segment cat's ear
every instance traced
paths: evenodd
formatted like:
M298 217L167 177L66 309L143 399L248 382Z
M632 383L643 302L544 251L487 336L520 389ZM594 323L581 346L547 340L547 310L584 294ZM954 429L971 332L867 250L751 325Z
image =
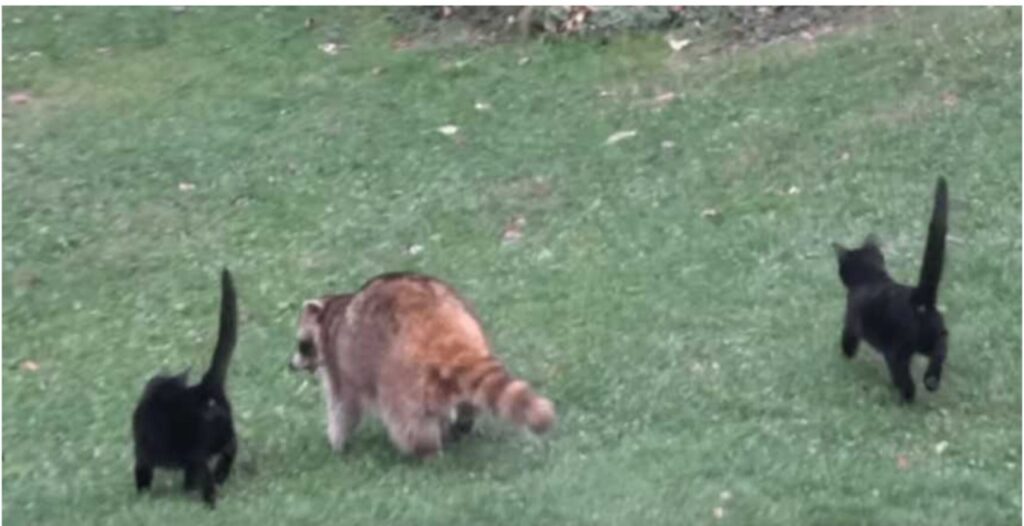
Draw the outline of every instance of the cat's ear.
M849 251L840 244L836 242L832 242L831 245L833 249L836 256L841 257L845 255Z
M880 247L881 242L877 235L873 233L869 233L865 238L863 244L866 245L870 245L876 247Z

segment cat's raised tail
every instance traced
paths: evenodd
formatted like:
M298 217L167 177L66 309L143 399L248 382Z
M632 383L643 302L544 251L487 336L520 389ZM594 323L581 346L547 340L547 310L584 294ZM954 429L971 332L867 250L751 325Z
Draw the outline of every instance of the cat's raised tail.
M232 352L235 346L237 337L237 316L236 295L230 272L225 268L222 272L222 294L218 338L212 359L209 368L202 378L201 385L206 389L211 391L223 390L228 366Z
M912 300L915 305L933 310L936 304L938 288L942 273L947 229L948 203L946 179L939 177L936 188L932 215L929 225L924 255L919 280L914 292Z

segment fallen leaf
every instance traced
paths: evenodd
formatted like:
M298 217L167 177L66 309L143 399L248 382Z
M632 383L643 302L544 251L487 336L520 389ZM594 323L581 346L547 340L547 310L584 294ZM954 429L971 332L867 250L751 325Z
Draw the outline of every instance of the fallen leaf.
M674 142L669 140L666 140L661 142L661 147L664 149L670 149L675 147L675 143Z
M109 47L100 47L96 49L96 52L103 55L109 54L111 52L111 48Z
M800 194L800 190L797 186L792 186L787 190L787 194L792 195L796 195Z
M407 49L413 47L413 40L409 37L402 36L396 38L391 41L391 48L395 50L402 50Z
M180 182L178 186L179 190L184 192L191 191L195 189L195 185L191 183L187 182Z
M710 218L715 217L720 215L720 212L716 209L712 208L708 208L701 211L701 218Z
M715 519L721 519L725 516L725 511L723 507L715 507L713 510L713 515Z
M840 157L841 161L845 162L850 160L850 153L847 151L842 152L842 153Z
M531 61L531 57L525 56L520 58L517 62L519 66L523 66L527 64Z
M23 371L33 372L38 371L39 367L38 363L32 360L25 360L21 362L20 367Z
M371 75L375 76L379 76L380 75L384 72L384 68L378 66L371 69Z
M437 131L444 135L449 136L456 134L459 130L457 126L451 125L445 125L438 128Z
M521 214L516 214L504 227L501 240L503 244L509 244L519 241L523 236L523 230L526 224L526 218Z
M611 145L626 139L628 139L636 136L638 132L635 130L627 130L614 133L606 139L605 144L607 145Z
M947 448L949 444L946 441L942 441L935 445L935 451L936 453L941 455Z
M903 454L897 454L897 465L898 469L902 470L906 470L910 467L910 463L908 457Z
M665 92L655 97L654 102L660 104L662 104L670 102L676 98L676 94L673 92Z
M409 246L407 250L407 252L411 255L417 255L422 252L424 248L422 245L418 244L414 244L410 246Z
M344 45L340 45L336 43L332 42L326 42L319 45L318 48L325 53L329 55L338 55L339 51L348 47L349 46Z
M941 96L941 100L944 105L951 108L957 106L959 101L959 96L955 93L946 91Z
M8 100L11 103L17 105L22 105L31 102L32 98L31 94L25 90L20 92L16 92L9 95Z
M491 104L485 102L477 101L474 106L475 109L479 111L488 111L492 109L492 108Z
M719 496L721 500L726 501L731 500L732 496L731 492L727 490L721 492Z
M677 52L689 46L691 42L690 39L681 39L677 40L670 36L666 39L673 52Z

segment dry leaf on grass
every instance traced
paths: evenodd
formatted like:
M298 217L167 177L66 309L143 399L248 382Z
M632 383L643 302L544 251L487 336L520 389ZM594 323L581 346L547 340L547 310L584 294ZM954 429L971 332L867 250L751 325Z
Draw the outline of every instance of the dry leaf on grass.
M421 253L422 252L424 248L422 245L418 244L414 244L410 246L409 246L407 250L407 252L411 255L417 255Z
M723 507L715 507L713 510L713 515L715 519L722 519L725 515L725 511Z
M956 93L946 91L941 96L941 100L944 106L952 108L958 105L959 99L958 95Z
M36 372L39 368L38 363L32 360L25 360L21 362L20 367L21 370L29 372Z
M445 125L438 128L437 131L443 135L450 136L454 135L458 132L459 128L454 125Z
M935 445L935 451L936 453L941 455L947 448L949 444L946 441L942 441Z
M676 98L676 94L673 92L666 92L662 93L655 97L654 102L660 104L664 104L670 102Z
M675 39L669 35L666 40L673 52L677 52L689 46L691 42L690 39Z
M513 216L503 229L502 238L501 237L502 244L508 244L516 242L522 238L524 234L523 230L526 225L526 218L522 214L518 214Z
M675 141L666 140L661 142L661 147L664 149L671 149L675 147Z
M607 145L611 145L621 141L627 139L634 137L638 134L637 130L625 130L614 133L606 139L605 144Z
M32 98L31 94L25 90L20 92L15 92L8 96L8 101L13 104L18 105L22 105L31 102Z
M337 55L341 50L349 48L347 45L340 44L333 42L326 42L319 45L318 48L325 53L329 55Z
M488 111L492 109L492 108L491 104L487 103L488 102L477 101L474 106L475 109L479 111Z
M905 470L909 469L910 465L909 459L906 455L902 454L897 454L897 467L901 470Z
M191 183L187 182L180 182L178 185L179 190L184 192L191 191L195 189L195 185Z

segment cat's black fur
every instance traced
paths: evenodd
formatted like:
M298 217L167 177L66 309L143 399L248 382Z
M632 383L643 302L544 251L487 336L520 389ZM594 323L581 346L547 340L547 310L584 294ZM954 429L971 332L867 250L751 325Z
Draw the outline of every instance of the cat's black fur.
M947 226L947 189L945 179L939 178L936 189L934 203L919 280L917 286L907 286L894 282L886 271L884 258L876 240L870 235L860 248L848 249L833 243L838 259L839 275L848 292L846 311L841 339L842 352L851 359L855 354L860 340L864 339L884 356L894 383L905 401L913 401L915 393L915 385L910 373L911 359L914 353L924 354L930 360L924 376L924 383L929 392L938 389L947 352L947 331L943 317L936 307L937 291L942 272Z
M185 490L193 489L198 484L205 502L213 508L215 501L215 485L222 483L228 478L237 449L230 404L225 392L225 379L228 365L236 340L237 324L236 297L230 273L224 268L222 275L222 293L218 340L209 368L197 385L187 386L187 371L177 376L157 376L149 380L133 414L133 429L135 452L135 475L136 487L140 492L150 487L155 467L185 470ZM212 457L218 457L212 472L209 463Z

